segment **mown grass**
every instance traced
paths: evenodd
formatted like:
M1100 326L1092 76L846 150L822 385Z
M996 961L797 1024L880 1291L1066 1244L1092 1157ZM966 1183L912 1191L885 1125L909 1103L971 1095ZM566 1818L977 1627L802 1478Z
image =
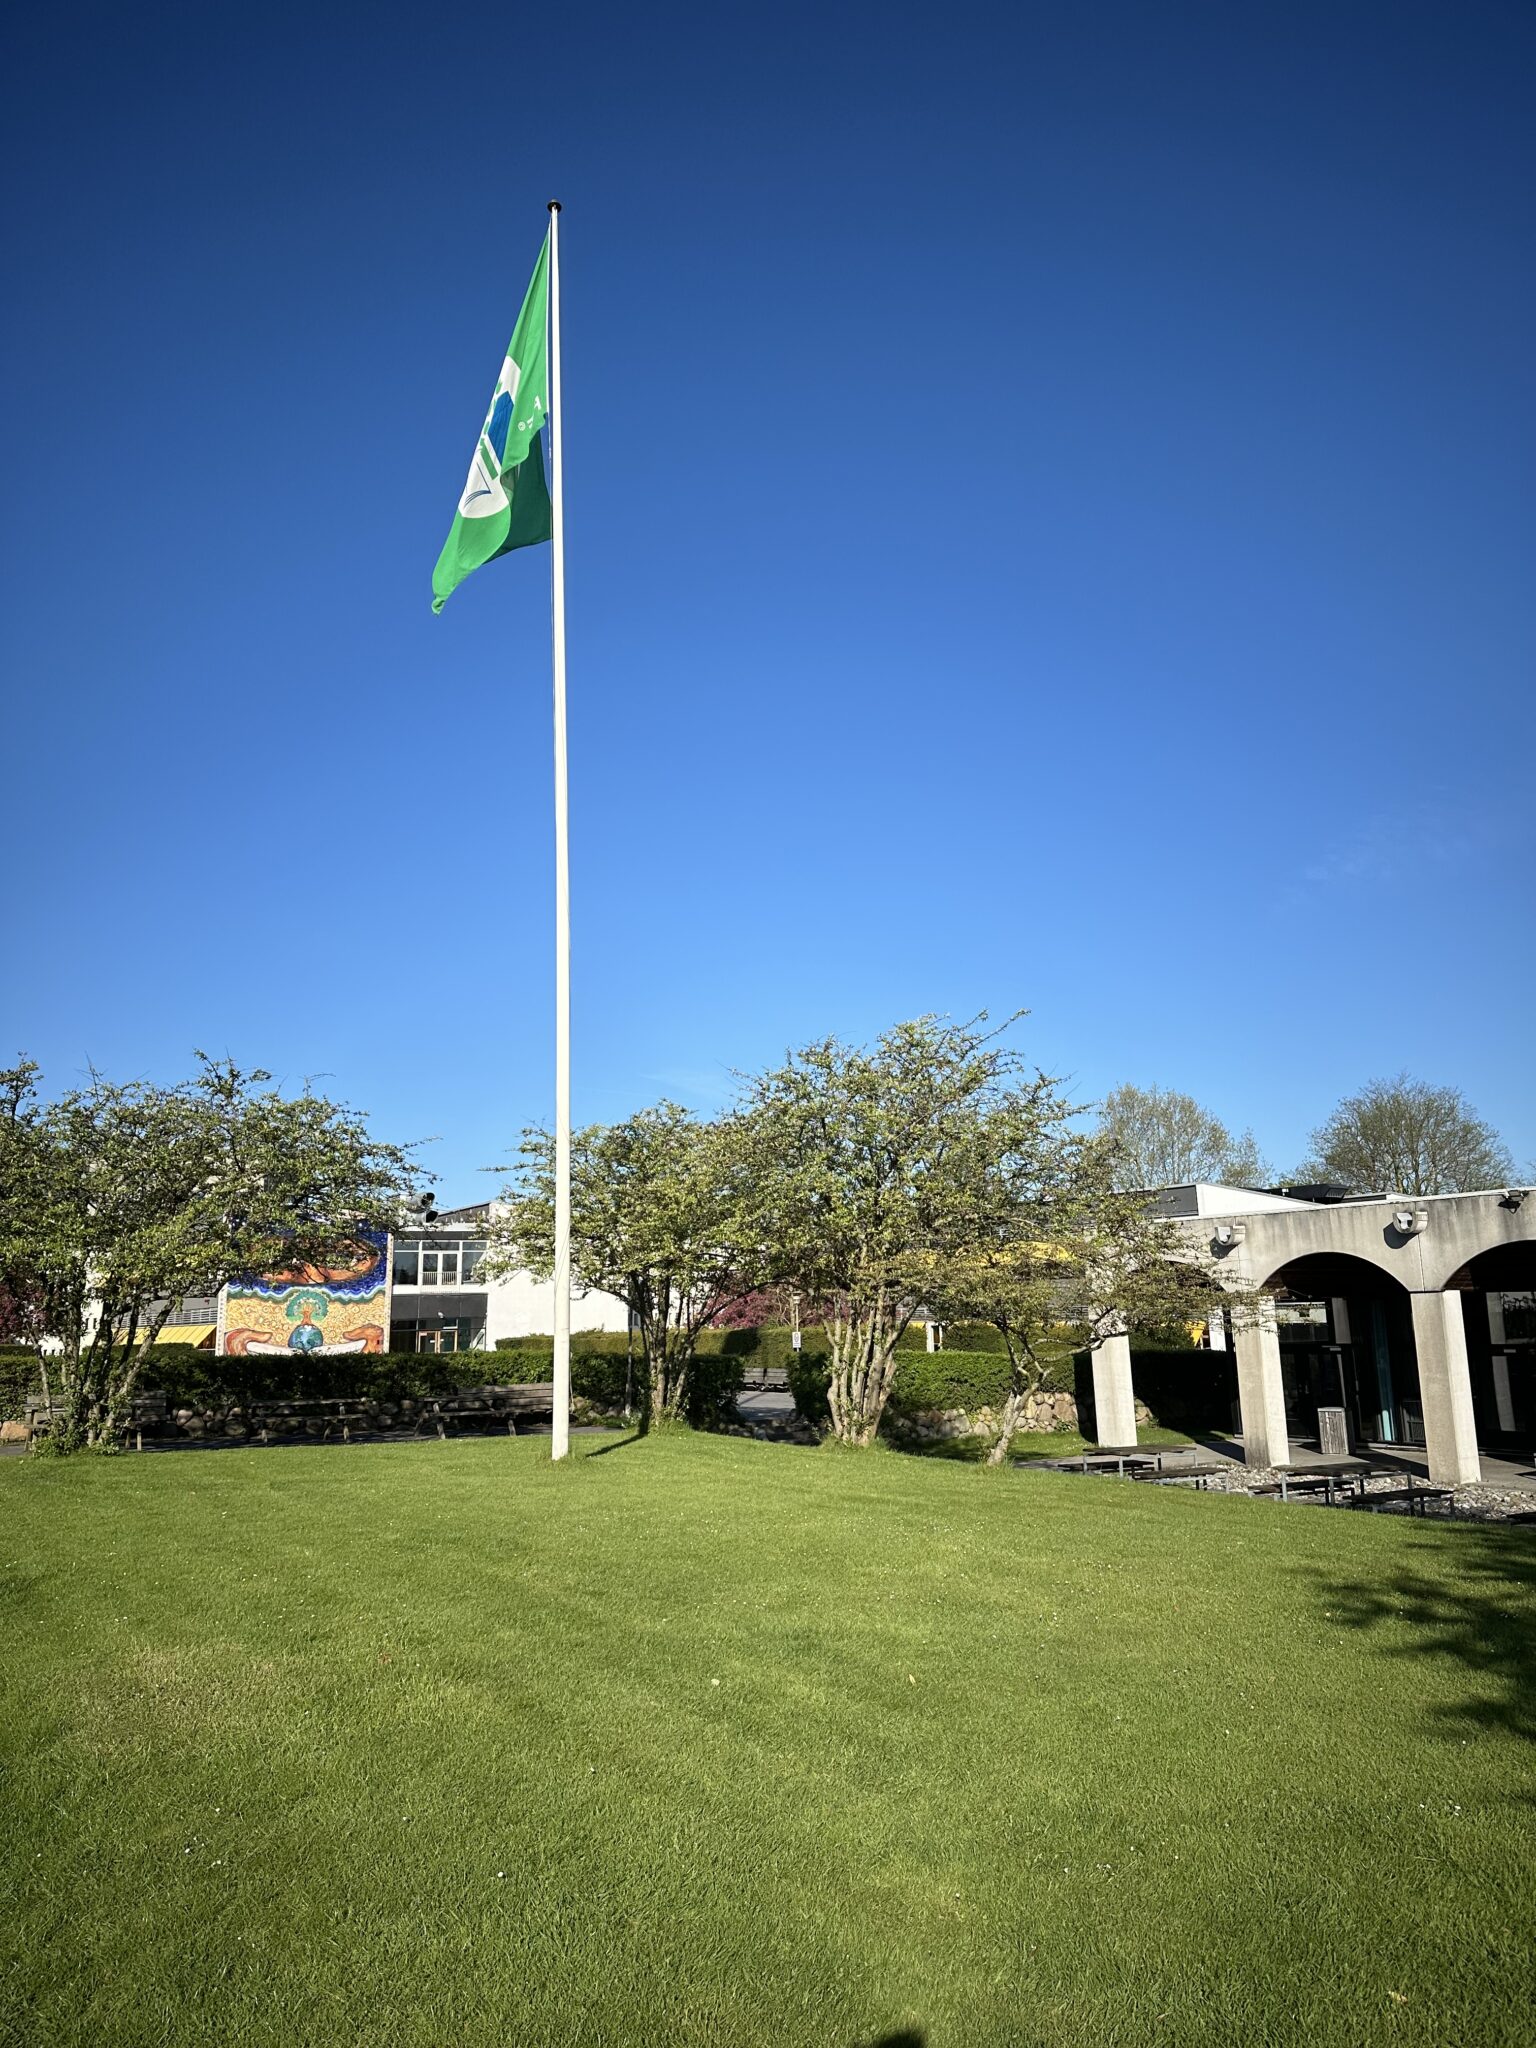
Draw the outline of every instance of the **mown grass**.
M5 2026L29 2044L689 2044L859 2048L898 2036L931 2048L1164 2043L1488 2044L1527 2041L1531 2023L1533 1547L1529 1538L1042 1474L682 1436L591 1443L564 1469L535 1441L261 1450L0 1466L5 1597Z

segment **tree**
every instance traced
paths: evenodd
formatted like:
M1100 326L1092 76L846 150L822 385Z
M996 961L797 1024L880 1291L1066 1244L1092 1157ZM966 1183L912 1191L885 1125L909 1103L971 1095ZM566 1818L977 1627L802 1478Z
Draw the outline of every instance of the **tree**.
M732 1115L704 1124L678 1105L665 1101L618 1124L585 1128L573 1136L571 1182L573 1277L577 1285L610 1293L626 1303L635 1320L647 1365L647 1398L641 1421L645 1429L685 1414L698 1334L725 1309L761 1285L762 1263L743 1228L747 1163L742 1122ZM525 1266L546 1277L554 1270L554 1151L550 1134L534 1130L525 1137L521 1174L490 1226L489 1269L504 1272Z
M1045 1075L1024 1079L1024 1063L977 1020L960 1026L928 1016L890 1029L871 1050L822 1039L748 1085L745 1106L752 1155L748 1188L754 1208L753 1241L764 1247L772 1280L818 1303L830 1353L829 1403L834 1434L847 1445L865 1447L874 1440L892 1383L896 1342L929 1288L953 1261L1006 1228L1014 1201L1007 1162L1029 1156L1069 1113Z
M937 1269L927 1293L946 1318L990 1321L1002 1334L1011 1364L1010 1388L987 1463L1002 1464L1029 1404L1052 1368L1122 1332L1169 1327L1207 1314L1216 1278L1165 1220L1148 1214L1144 1195L1119 1191L1117 1148L1103 1133L1085 1137L1071 1129L1065 1108L1036 1121L1032 1143L1009 1152L1002 1165L1012 1200L987 1241L973 1244Z
M1309 1139L1315 1158L1304 1171L1307 1177L1333 1181L1357 1191L1417 1195L1463 1192L1507 1185L1514 1172L1511 1155L1492 1127L1478 1116L1459 1089L1416 1081L1403 1072L1393 1079L1375 1079L1341 1102Z
M1248 1186L1262 1184L1272 1177L1270 1169L1261 1157L1251 1130L1235 1138L1225 1125L1191 1097L1178 1091L1124 1084L1107 1095L1100 1111L1100 1131L1119 1148L1118 1176L1125 1187L1144 1190L1203 1181Z
M110 1446L118 1441L149 1349L183 1296L215 1293L230 1280L355 1256L369 1231L389 1226L413 1179L407 1152L372 1139L359 1116L317 1095L286 1096L265 1086L271 1076L200 1055L197 1076L179 1085L113 1084L100 1075L46 1104L38 1100L36 1067L26 1061L0 1076L0 1285L25 1302L38 1336L58 1340L59 1446Z

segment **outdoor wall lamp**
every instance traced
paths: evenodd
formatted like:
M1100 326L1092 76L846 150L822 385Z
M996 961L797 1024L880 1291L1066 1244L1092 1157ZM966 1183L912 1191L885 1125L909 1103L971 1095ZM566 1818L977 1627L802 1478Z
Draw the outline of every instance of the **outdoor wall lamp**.
M1520 1189L1505 1189L1499 1199L1500 1206L1509 1210L1518 1210L1523 1204L1527 1191Z
M1214 1230L1214 1245L1219 1250L1228 1250L1242 1243L1246 1236L1246 1224L1240 1221L1218 1222Z
M1395 1211L1393 1219L1394 1230L1403 1237L1415 1236L1424 1232L1427 1227L1428 1216L1426 1210L1412 1210L1404 1208Z

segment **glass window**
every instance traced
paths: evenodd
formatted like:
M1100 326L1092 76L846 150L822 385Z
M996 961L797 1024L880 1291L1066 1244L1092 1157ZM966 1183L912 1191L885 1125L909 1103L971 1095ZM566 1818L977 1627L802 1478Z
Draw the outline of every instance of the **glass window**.
M395 1244L393 1278L396 1285L419 1285L420 1246L418 1241L401 1240Z
M462 1277L465 1283L483 1278L482 1264L488 1248L486 1240L470 1240L464 1242L461 1249Z
M439 1250L435 1247L423 1245L421 1256L421 1285L432 1286L438 1284L439 1272Z

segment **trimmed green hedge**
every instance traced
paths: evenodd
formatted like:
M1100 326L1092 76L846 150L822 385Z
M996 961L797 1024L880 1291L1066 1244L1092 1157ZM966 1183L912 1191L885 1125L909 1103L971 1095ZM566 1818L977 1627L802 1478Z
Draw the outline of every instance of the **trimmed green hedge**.
M550 1380L553 1354L547 1336L539 1348L449 1353L406 1352L229 1357L181 1346L156 1347L150 1354L140 1385L147 1391L164 1391L172 1405L205 1407L244 1406L256 1401L316 1397L370 1398L385 1401L437 1396L481 1384L538 1384ZM573 1393L598 1405L620 1406L624 1388L624 1358L593 1357L579 1338L573 1346L572 1369Z
M25 1420L27 1396L41 1390L38 1354L26 1350L0 1351L0 1421Z
M992 1324L975 1320L943 1324L943 1348L958 1351L996 1353L1006 1356L1006 1345L1001 1332ZM915 1322L908 1325L897 1345L898 1353L927 1352L927 1333L925 1324Z

